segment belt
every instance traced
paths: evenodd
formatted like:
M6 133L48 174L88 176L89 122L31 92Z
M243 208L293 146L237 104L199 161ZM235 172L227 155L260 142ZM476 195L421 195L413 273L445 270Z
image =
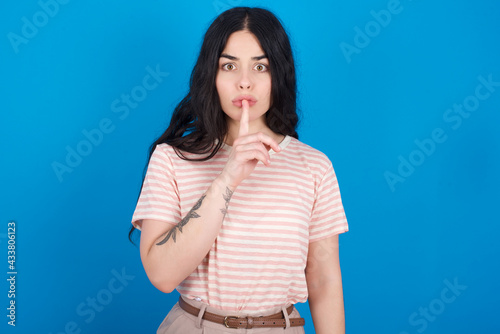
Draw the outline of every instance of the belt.
M224 316L208 312L204 312L202 319L223 325L229 328L245 328L250 329L256 327L256 328L267 327L279 327L286 328L286 321L282 312L267 316L254 317L248 316L241 317L233 316ZM188 313L197 317L200 311L201 310L187 303L180 296L179 301L179 306ZM302 318L289 318L290 324L291 327L298 326L303 326L306 321ZM289 315L293 310L294 306L290 305L286 310Z

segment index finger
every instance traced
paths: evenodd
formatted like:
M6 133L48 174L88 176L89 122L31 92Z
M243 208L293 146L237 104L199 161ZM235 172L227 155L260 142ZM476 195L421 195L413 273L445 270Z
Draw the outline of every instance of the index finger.
M239 130L238 137L240 137L248 135L249 131L249 105L247 100L242 100L242 111Z

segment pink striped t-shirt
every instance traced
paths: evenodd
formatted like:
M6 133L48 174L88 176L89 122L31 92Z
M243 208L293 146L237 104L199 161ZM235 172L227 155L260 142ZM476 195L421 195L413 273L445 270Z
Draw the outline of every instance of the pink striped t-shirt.
M243 181L233 193L220 232L208 254L195 270L177 287L179 293L191 299L198 298L210 305L223 310L256 314L263 310L306 301L308 297L305 270L309 243L348 231L348 227L334 170L326 155L290 136L286 136L280 144L281 152L277 153L271 150L271 165L266 167L260 161L250 176ZM204 162L181 160L170 145L159 144L152 155L132 222L140 230L142 219L154 219L159 223L176 224L184 217L204 193L223 168L228 158L231 147L225 144L213 158Z

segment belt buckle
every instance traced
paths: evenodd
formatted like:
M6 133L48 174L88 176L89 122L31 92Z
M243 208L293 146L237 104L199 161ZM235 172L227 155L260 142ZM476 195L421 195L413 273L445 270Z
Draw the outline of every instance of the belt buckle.
M229 326L228 321L230 319L237 319L240 317L234 316L225 316L224 319L224 324L226 328L232 328L236 329L240 327L235 327Z

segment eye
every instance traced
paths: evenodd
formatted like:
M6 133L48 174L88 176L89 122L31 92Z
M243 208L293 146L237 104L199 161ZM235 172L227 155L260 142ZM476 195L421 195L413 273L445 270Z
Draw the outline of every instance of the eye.
M235 65L231 63L225 63L227 64L223 64L222 69L227 71L231 71L235 69Z
M253 68L259 72L266 72L268 69L267 65L263 64L258 64Z

